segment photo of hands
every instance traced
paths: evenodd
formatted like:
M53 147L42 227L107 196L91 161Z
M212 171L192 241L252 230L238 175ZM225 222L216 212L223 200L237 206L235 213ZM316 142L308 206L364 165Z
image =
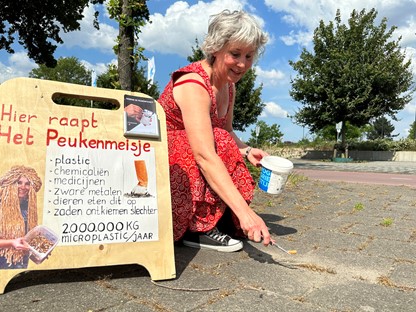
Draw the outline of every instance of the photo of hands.
M125 95L124 100L124 134L127 136L133 136L154 137L159 138L159 123L156 112L156 108L155 101L151 98Z

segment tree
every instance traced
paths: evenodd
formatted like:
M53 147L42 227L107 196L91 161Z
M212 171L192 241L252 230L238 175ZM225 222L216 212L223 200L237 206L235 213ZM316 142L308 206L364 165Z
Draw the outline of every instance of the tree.
M54 67L57 62L53 55L58 45L64 43L59 34L61 30L68 32L80 29L79 21L83 18L83 11L86 6L97 4L102 4L105 0L83 0L61 1L32 0L30 1L0 1L0 49L4 49L9 53L14 53L12 46L16 39L27 50L29 58L33 59L37 64L44 64L49 67ZM94 26L98 29L98 11L95 14Z
M408 138L411 139L416 140L416 121L415 121L410 125L411 129L410 127Z
M290 94L293 99L300 102L303 106L295 114L295 120L298 124L309 127L314 133L328 125L334 125L342 121L344 126L341 130L342 145L345 146L345 125L347 121L351 124L359 127L369 123L372 118L387 115L395 119L394 114L403 108L411 99L413 77L410 66L411 62L405 60L405 55L401 51L399 44L401 37L396 41L390 40L396 26L387 31L387 21L384 17L378 27L373 24L378 13L373 9L367 13L363 10L359 13L354 10L348 22L348 27L342 24L339 9L335 18L335 26L332 21L326 26L322 20L315 30L313 39L314 53L308 52L305 48L301 53L299 62L289 61L290 65L298 72L292 83Z
M257 121L258 117L262 112L265 105L261 100L262 84L256 88L254 87L255 81L257 76L254 69L250 68L245 74L236 84L236 92L234 112L233 127L236 130L243 131L249 126L253 124Z
M258 121L255 127L259 127L259 134L257 138L256 135L256 131L255 129L251 130L251 136L248 141L247 143L250 145L255 146L260 146L266 144L270 144L274 145L275 144L280 143L283 136L282 132L280 130L280 126L276 124L272 124L271 126L267 125L266 122L262 121Z
M76 57L68 57L66 58L62 57L57 60L57 64L54 68L50 68L43 64L31 70L28 77L34 78L57 81L70 83L84 85L91 85L91 71L86 68Z
M187 57L187 59L190 63L199 61L203 59L204 59L204 54L200 46L199 45L198 39L196 37L195 41L196 45L195 47L192 47L192 55Z
M81 29L79 22L83 17L83 11L88 5L103 4L105 0L86 0L54 1L34 0L32 1L14 1L0 2L0 49L4 49L10 53L14 53L12 45L18 35L18 41L28 52L28 56L37 63L52 67L56 66L57 62L53 56L58 44L64 43L59 34L60 30L67 32ZM132 74L137 63L141 60L145 60L143 53L144 49L137 45L138 36L140 29L149 19L149 12L145 0L109 0L107 5L110 17L116 20L119 24L119 35L114 49L118 57L120 83L123 90L132 90ZM95 12L94 26L98 29L98 11Z
M157 83L150 84L150 80L146 79L146 72L144 67L138 67L136 63L132 76L132 91L144 93L154 98L155 99L159 99L159 94L158 87ZM107 67L107 71L97 77L97 86L99 87L117 89L121 89L121 85L120 85L117 66L112 64Z
M90 86L91 84L91 70L87 69L76 57L70 57L64 58L62 57L57 60L57 64L54 68L50 68L45 65L40 65L29 73L29 77L33 78L57 81L75 84ZM77 96L66 95L64 96L58 95L53 98L54 103L65 105L100 108L105 109L114 109L117 105L111 102L106 102L87 99L82 99Z
M392 131L393 132L395 128L393 125L386 117L383 116L376 119L371 123L371 127L369 131L367 132L367 136L369 140L384 139L384 138L391 139L395 136L398 136L396 135L392 135Z
M323 128L315 132L318 138L330 141L337 141L338 139L338 134L335 125L328 125ZM345 135L350 139L357 139L363 136L367 129L367 126L359 127L351 125L349 122L346 122L345 129Z
M118 72L121 89L132 91L133 85L133 73L140 60L147 60L143 55L144 48L138 46L138 36L141 31L140 28L145 25L148 20L149 22L149 11L146 2L148 0L109 0L108 5L108 9L110 17L116 20L119 24L119 35L114 50L118 57Z
M234 113L233 126L234 130L243 131L249 126L256 122L265 105L261 99L262 85L256 88L254 88L256 77L255 70L251 68L246 73L236 84L236 89ZM204 55L196 39L196 47L192 47L193 56L188 56L187 60L190 62L195 62L203 59Z

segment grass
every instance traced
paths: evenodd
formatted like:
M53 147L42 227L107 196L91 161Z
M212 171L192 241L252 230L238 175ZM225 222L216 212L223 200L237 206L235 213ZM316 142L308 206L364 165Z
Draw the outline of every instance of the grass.
M297 186L299 183L304 181L308 179L307 177L301 174L295 173L296 172L291 172L288 177L287 183L291 184L289 185Z
M364 210L364 205L361 203L356 203L353 209L355 211L360 211Z
M393 219L389 217L385 218L384 218L380 224L385 227L388 227L392 225L393 223Z

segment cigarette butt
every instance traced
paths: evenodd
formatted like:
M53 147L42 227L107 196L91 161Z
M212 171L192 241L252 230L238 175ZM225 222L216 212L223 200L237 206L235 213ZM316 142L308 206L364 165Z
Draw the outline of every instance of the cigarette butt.
M295 250L287 250L283 248L277 244L276 245L275 241L272 241L270 244L276 247L282 251L288 254L295 255L293 254L297 254L297 251Z

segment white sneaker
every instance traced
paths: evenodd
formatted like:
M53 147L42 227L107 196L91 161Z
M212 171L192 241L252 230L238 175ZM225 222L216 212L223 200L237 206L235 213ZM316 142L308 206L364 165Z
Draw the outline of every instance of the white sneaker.
M213 228L211 231L204 233L186 233L183 240L183 244L186 246L196 248L209 249L224 252L232 252L241 250L243 247L243 242L232 238L229 235L219 232L217 228Z

